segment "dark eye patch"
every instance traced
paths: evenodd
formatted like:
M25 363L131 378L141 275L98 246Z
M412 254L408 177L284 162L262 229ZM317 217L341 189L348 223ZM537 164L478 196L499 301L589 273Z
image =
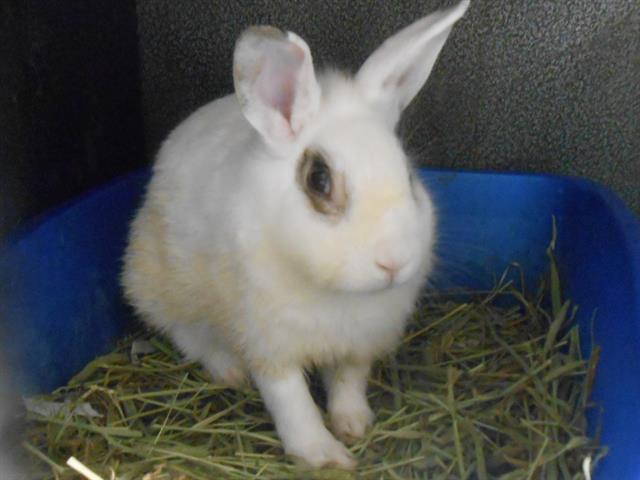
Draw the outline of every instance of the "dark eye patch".
M306 149L300 159L297 171L297 181L299 186L307 196L312 207L321 214L333 217L339 217L344 213L347 203L347 195L345 187L344 176L341 172L335 172L323 154L313 149Z

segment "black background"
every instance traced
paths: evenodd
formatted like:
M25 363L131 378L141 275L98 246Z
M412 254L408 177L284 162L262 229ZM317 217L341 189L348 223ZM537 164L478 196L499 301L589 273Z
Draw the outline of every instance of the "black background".
M0 9L0 235L19 222L144 163L136 10L134 1L93 0L89 1L23 1L1 0Z

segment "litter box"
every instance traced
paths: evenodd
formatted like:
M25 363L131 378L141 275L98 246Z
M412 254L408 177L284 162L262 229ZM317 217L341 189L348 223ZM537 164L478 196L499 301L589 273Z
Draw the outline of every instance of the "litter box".
M556 219L558 235L556 250L565 296L580 305L578 320L585 352L590 352L591 340L601 346L601 358L592 398L603 409L590 415L592 432L599 416L602 423L601 440L610 450L595 473L596 480L640 479L640 223L614 194L598 185L581 179L554 176L421 170L420 174L432 192L438 211L440 230L438 250L439 266L433 280L434 288L464 287L474 289L491 288L496 277L513 261L520 263L530 285L534 285L549 263L544 251L552 235L552 216ZM5 355L13 364L19 388L26 393L44 392L60 386L94 357L110 350L132 322L132 313L121 301L118 278L128 226L150 174L145 171L121 178L24 226L7 240L0 255L0 317L6 327Z

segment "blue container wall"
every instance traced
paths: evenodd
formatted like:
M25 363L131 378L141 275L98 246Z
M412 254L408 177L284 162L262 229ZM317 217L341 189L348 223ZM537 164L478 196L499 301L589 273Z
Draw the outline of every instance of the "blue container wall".
M602 442L611 448L598 473L597 479L636 479L640 478L640 363L640 228L638 222L615 195L591 182L561 177L480 173L424 172L425 182L430 186L440 210L442 235L439 250L441 268L436 276L436 285L443 287L462 285L473 288L490 288L493 274L499 274L514 260L525 268L527 285L534 285L548 264L545 248L551 237L551 217L556 217L558 232L557 255L565 296L579 305L578 321L585 354L591 351L591 334L602 350L592 399L602 408ZM590 417L593 432L598 412L593 411Z
M593 397L603 408L602 441L611 449L598 471L595 479L640 479L640 414L640 226L619 199L608 191L587 181L559 177L421 170L421 174L438 206L440 231L437 253L440 260L433 281L435 288L491 288L496 277L514 260L523 266L528 285L534 285L547 266L546 247L551 237L551 217L556 216L558 228L558 258L566 295L580 305L579 324L588 352L592 313L598 309L593 328L594 340L603 349ZM10 348L24 391L46 391L64 383L89 360L110 349L132 321L131 312L122 304L118 278L128 225L139 202L148 174L142 173L119 180L47 216L11 239L0 256L0 283L4 297L0 305L0 314L10 328Z
M111 349L133 317L121 300L118 279L129 223L140 200L148 175L140 174L117 181L37 220L10 238L0 259L0 292L2 300L0 304L0 318L5 319L7 344L10 348L9 360L17 365L18 381L26 392L49 391L64 383L86 363L97 355Z

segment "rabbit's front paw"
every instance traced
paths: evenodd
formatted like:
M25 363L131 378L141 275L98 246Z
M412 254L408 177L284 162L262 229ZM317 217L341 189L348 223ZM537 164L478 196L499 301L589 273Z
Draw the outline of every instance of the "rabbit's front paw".
M363 437L368 429L372 424L374 419L374 415L371 409L366 401L353 402L349 404L336 405L330 412L331 422L332 428L337 437L348 443Z
M327 431L320 435L308 436L292 444L285 447L285 451L292 456L309 466L314 468L327 467L336 467L346 469L354 469L357 463L345 446L341 442L337 440Z
M232 388L241 388L248 383L248 378L245 370L234 356L222 350L211 352L205 362L206 369L213 378L214 382L219 383Z

